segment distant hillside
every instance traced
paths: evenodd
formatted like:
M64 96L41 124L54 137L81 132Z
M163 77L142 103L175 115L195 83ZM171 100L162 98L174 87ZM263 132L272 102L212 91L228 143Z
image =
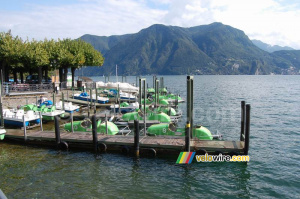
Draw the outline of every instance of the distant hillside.
M138 33L118 36L113 36L105 37L101 36L85 35L80 38L92 44L97 50L101 51L105 58L104 64L101 68L95 67L88 67L85 71L85 75L106 75L115 74L115 65L118 64L118 71L120 75L160 74L161 75L184 74L292 74L296 73L289 68L299 68L298 61L292 61L293 57L280 51L282 53L269 53L257 47L242 31L220 23L215 23L211 24L188 28L184 28L173 26L168 26L156 24L140 31ZM299 54L295 51L295 56Z
M269 44L267 44L261 41L257 40L252 40L253 44L262 49L263 50L264 50L270 53L277 51L286 50L294 50L293 48L285 46L285 47L280 46L276 45L273 46Z

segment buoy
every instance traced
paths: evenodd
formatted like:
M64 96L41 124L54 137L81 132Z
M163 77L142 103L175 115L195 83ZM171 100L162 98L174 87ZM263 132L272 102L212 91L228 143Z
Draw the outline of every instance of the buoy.
M204 149L199 149L196 151L196 155L204 155L208 152Z
M106 152L107 148L106 144L102 143L98 143L98 151L101 152Z
M58 149L67 150L68 148L68 146L67 142L63 141L61 141L58 146L60 148Z
M150 156L152 157L156 157L156 150L152 148L150 148L149 151Z
M129 147L127 146L122 146L122 150L121 148L122 154L127 155L129 154Z
M239 155L239 153L235 151L231 151L231 153L230 151L228 155L232 156L236 155L234 156Z

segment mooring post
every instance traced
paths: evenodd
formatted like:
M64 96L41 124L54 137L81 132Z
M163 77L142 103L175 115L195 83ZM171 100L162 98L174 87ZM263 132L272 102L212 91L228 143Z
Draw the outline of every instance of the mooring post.
M246 114L245 109L245 101L241 101L241 128L240 137L240 141L244 141L245 139L245 112Z
M143 109L142 108L142 80L143 79L139 78L139 110Z
M0 109L1 123L1 127L4 128L4 122L3 113L3 109L2 102L0 102ZM0 93L0 95L1 95L1 94ZM1 97L0 96L0 98L1 98Z
M187 121L189 122L190 126L190 135L192 139L193 137L192 131L193 127L193 76L187 76Z
M22 118L23 122L24 134L24 140L26 143L27 139L27 135L26 128L25 115L23 115Z
M119 83L117 88L118 90L118 97L119 111L119 116L121 113L120 100L120 92Z
M55 104L55 93L53 93L53 104Z
M72 88L72 97L74 100L74 88Z
M143 85L144 99L144 109L143 107L144 111L143 109L144 114L144 118L143 116L144 122L144 136L146 136L146 95L147 97L146 88L146 79L143 79Z
M153 79L153 87L155 90L156 86L156 76L154 74Z
M246 155L248 155L249 148L249 144L250 138L249 139L250 133L250 111L251 107L250 104L247 104L246 107L246 122L245 137L244 153Z
M28 98L26 96L26 106L28 103Z
M42 118L42 114L43 113L39 112L40 123L40 127L41 131L43 131Z
M96 101L98 97L98 91L96 87L95 89L96 97ZM96 114L96 102L95 100L94 107L94 114Z
M139 155L139 122L138 120L134 120L134 154L137 158Z
M155 84L155 108L159 106L159 80L156 79Z
M190 152L190 136L191 138L190 133L190 125L189 121L186 122L185 133L185 150L186 152Z
M67 89L67 95L66 98L68 102L69 95L69 91Z
M108 121L106 113L105 115L105 125L106 135L108 135Z
M36 105L38 105L38 99L36 95Z
M73 134L74 132L73 119L73 109L70 113L71 125L71 130Z
M60 136L60 132L59 125L58 116L54 116L55 130L55 135L56 143L58 146L61 142Z
M92 117L92 125L93 141L94 150L97 154L98 150L98 144L97 129L96 117L94 114Z
M62 92L62 100L61 98L62 102L62 110L65 110L64 95L64 92Z
M114 116L116 116L116 109L115 111L116 107L114 102ZM120 107L119 106L119 108L120 108Z

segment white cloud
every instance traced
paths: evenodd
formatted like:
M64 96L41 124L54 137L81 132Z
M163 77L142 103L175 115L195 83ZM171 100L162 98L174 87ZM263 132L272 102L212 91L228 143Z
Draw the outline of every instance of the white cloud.
M287 1L264 0L265 1L257 0L246 1L244 0L189 0L184 1L180 0L175 0L170 3L169 13L164 18L165 23L175 25L188 27L193 26L212 23L218 21L242 30L252 39L258 39L263 41L272 45L285 45L300 49L300 27L299 23L300 19L299 4L287 4Z
M300 49L300 20L299 3L295 2L293 4L288 0L253 0L249 1L243 0L121 0L78 0L74 1L70 4L50 6L42 5L27 4L23 10L19 11L9 11L1 10L0 21L0 31L6 31L10 29L14 35L18 35L24 38L28 37L37 39L50 38L77 38L84 34L106 35L106 36L118 34L134 33L155 23L188 27L212 23L218 21L242 30L252 39L258 39L264 42L274 45L290 46L295 48Z

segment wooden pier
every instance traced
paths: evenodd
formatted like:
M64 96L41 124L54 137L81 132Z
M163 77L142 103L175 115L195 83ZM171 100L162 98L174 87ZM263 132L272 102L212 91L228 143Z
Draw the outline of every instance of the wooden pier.
M172 154L172 153L177 154L185 149L185 137L165 136L139 136L139 143L142 153L144 149L151 149L156 151L158 155L164 155L164 152L167 151ZM206 141L195 139L191 139L190 147L190 151L198 151L203 152L203 150L210 154L221 152L225 154L244 154L244 141ZM24 133L22 130L14 129L7 129L7 132L5 136L5 141L14 141L21 142L25 144L30 144L46 146L55 146L56 142L55 131L38 131L28 130L27 133L26 142L24 139ZM85 132L62 132L60 135L60 139L68 144L69 149L87 149L93 150L93 134ZM125 146L130 151L134 144L134 136L112 135L97 134L98 143L106 145L108 151L118 151L123 152Z
M58 147L62 149L86 149L95 151L97 153L107 151L118 151L127 154L134 154L137 156L147 154L154 156L157 155L166 155L168 156L172 154L178 156L179 152L185 151L188 152L193 151L200 155L204 155L206 153L213 154L248 155L250 135L250 105L245 103L245 101L241 101L241 119L240 140L234 141L212 140L200 140L193 137L193 76L187 76L187 121L185 129L185 136L147 136L144 132L140 133L139 126L144 126L145 122L151 123L144 118L144 120L140 122L136 120L132 123L134 135L116 135L98 134L97 131L96 118L100 117L100 114L96 114L91 117L92 123L92 132L70 132L62 131L61 133L58 117L54 117L55 125L55 131L51 131L35 130L10 129L6 129L6 133L4 141L18 142L22 144L30 144L44 146L51 146ZM141 86L143 81L143 92L146 97L146 88L144 79L140 79L140 96L142 96L142 91ZM76 100L68 98L66 101L71 101L75 103L81 100ZM107 106L111 104L100 104L96 103L96 105ZM156 90L158 90L158 84L156 79ZM89 104L85 101L80 101L84 104ZM145 100L144 103L144 112L146 112L145 107ZM101 115L101 116L108 117L108 115ZM140 99L140 109L142 104ZM158 100L156 99L156 105Z

